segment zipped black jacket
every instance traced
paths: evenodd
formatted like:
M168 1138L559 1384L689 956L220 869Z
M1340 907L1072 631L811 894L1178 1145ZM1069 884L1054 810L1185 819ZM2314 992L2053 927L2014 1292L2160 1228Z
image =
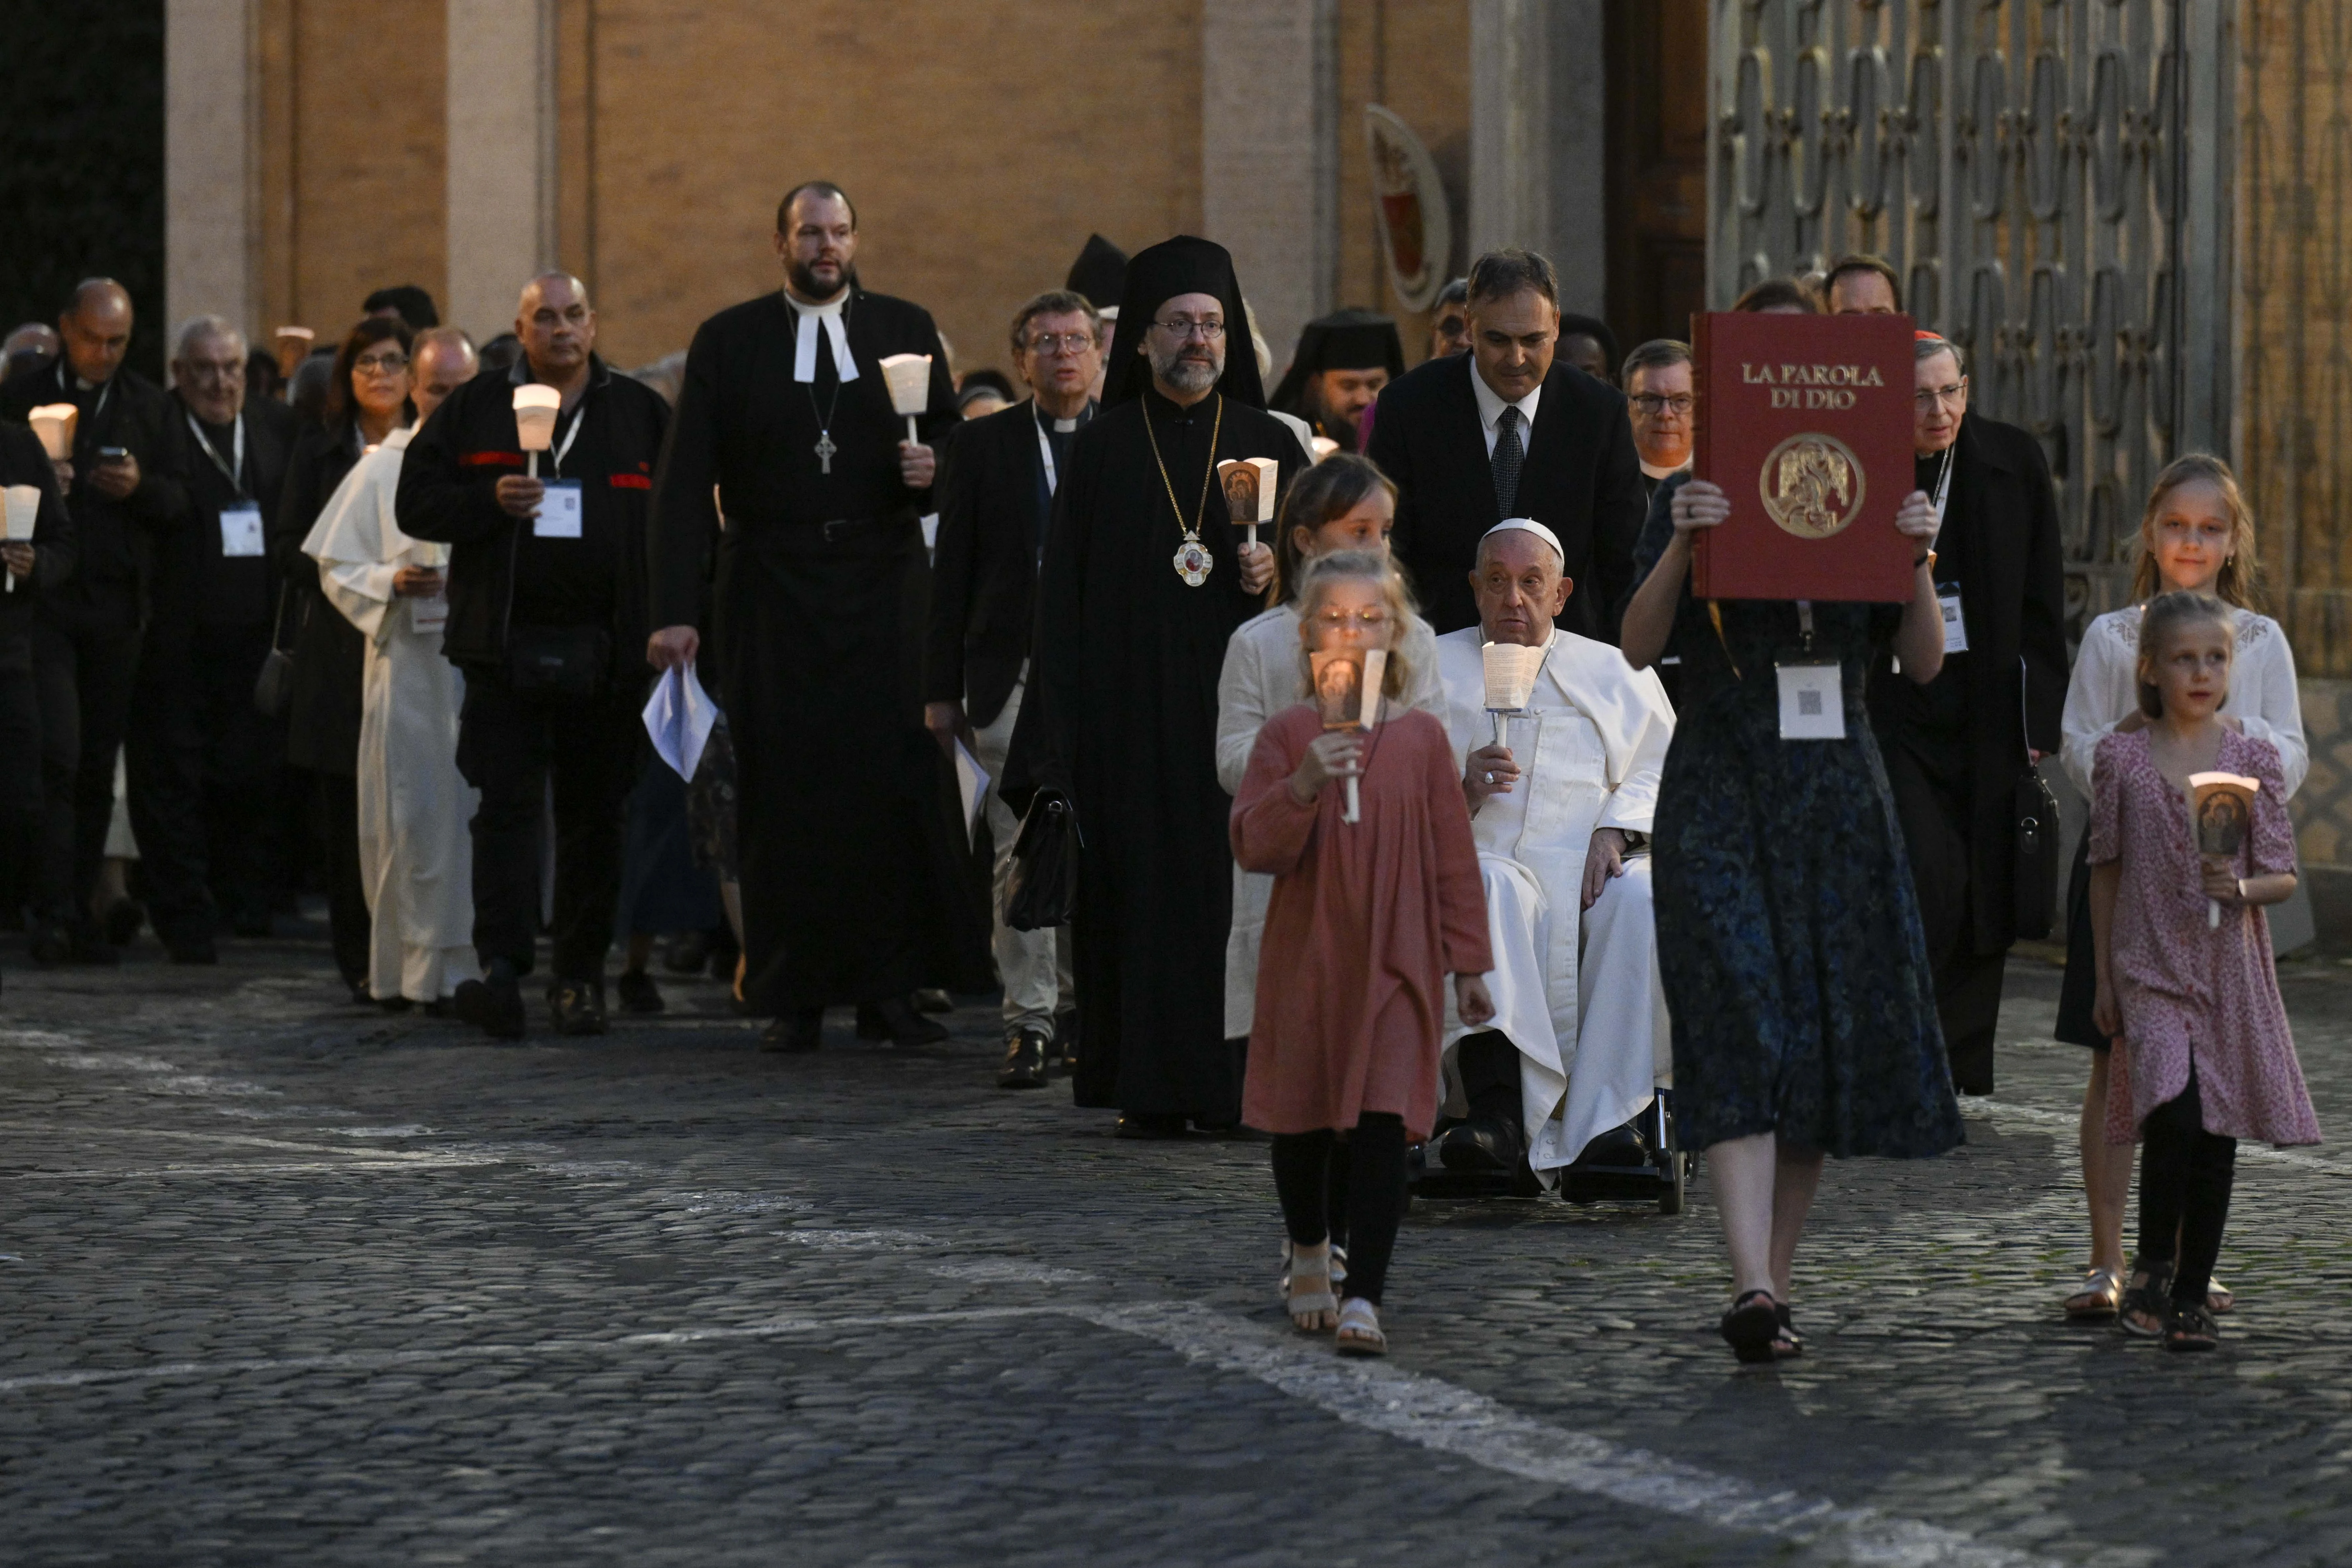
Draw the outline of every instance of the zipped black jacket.
M450 610L443 638L443 654L460 668L500 668L512 617L515 561L526 520L513 519L498 506L494 492L498 479L527 472L511 402L515 387L532 380L526 360L520 360L508 376L480 375L458 387L423 426L407 448L397 491L396 516L400 528L414 538L448 542L453 547L447 574ZM668 420L668 406L656 392L592 356L590 382L578 416L585 422L563 460L562 476L583 481L583 531L614 526L617 545L612 624L614 686L625 689L652 676L644 656L649 634L646 537L653 473Z

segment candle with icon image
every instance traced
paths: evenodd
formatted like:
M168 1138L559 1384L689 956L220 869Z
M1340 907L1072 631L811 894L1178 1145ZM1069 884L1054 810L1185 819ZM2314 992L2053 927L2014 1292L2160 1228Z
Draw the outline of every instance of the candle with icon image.
M907 419L908 443L918 440L916 419L927 408L931 355L901 353L882 358L880 364L895 412Z
M534 479L538 477L538 454L551 448L554 430L561 408L561 395L555 388L538 384L530 384L515 388L513 401L520 445L528 456L528 474Z
M1314 700L1325 731L1366 731L1377 723L1385 673L1386 650L1380 648L1339 647L1310 654L1310 668ZM1352 773L1346 779L1346 802L1340 820L1352 824L1360 820L1360 775Z
M1259 543L1257 525L1274 521L1279 466L1276 459L1262 458L1227 459L1217 464L1218 481L1226 501L1229 518L1235 526L1247 528L1247 542L1254 547Z
M2200 858L2210 868L2224 868L2240 856L2251 830L2253 800L2261 786L2258 779L2221 772L2204 772L2188 775L2189 801ZM2209 900L2209 929L2218 928L2222 911L2218 900Z

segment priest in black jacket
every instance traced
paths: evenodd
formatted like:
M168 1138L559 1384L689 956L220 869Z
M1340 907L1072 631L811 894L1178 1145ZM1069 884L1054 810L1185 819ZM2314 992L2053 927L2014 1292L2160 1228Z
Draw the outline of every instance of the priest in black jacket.
M35 622L35 656L45 703L72 710L79 733L69 781L45 804L42 886L70 889L62 906L47 910L31 945L37 961L114 963L120 957L88 907L98 880L113 806L114 763L129 721L133 684L157 569L157 546L185 524L189 502L184 480L184 436L163 389L122 364L135 322L128 292L110 279L92 279L79 285L58 322L64 353L54 365L15 377L0 389L0 416L22 424L37 405L72 404L79 409L71 458L59 477L74 522L79 555L74 575L53 592L45 592Z
M816 181L786 194L773 241L786 285L705 321L689 348L676 417L657 476L650 552L653 633L647 655L657 668L693 663L700 647L697 612L715 569L711 661L736 757L747 1002L775 1018L762 1042L769 1050L815 1050L826 1005L849 1001L899 1044L930 1043L946 1031L911 1008L910 992L948 979L961 905L941 842L940 754L922 726L919 679L925 562L919 517L929 510L937 459L931 443L955 416L945 352L927 310L857 285L856 211L838 186ZM907 417L895 414L880 362L900 353L930 356L928 402L910 442Z
M1467 280L1471 353L1427 362L1389 385L1379 398L1367 453L1400 487L1392 552L1411 574L1427 617L1440 635L1479 622L1469 581L1479 539L1504 518L1525 517L1541 522L1560 539L1575 587L1559 624L1579 635L1615 642L1617 608L1633 584L1633 552L1646 512L1645 490L1622 394L1555 357L1559 318L1557 279L1549 261L1532 252L1505 248L1478 258Z
M1181 236L1142 251L1130 262L1099 414L1075 442L1045 548L1034 657L1037 695L1023 712L1008 768L1008 793L1021 807L1041 788L1066 795L1084 835L1075 920L1076 980L1085 1021L1074 1090L1077 1104L1118 1109L1123 1136L1158 1137L1238 1124L1243 1061L1223 1037L1223 971L1231 910L1230 801L1214 771L1218 679L1230 634L1255 612L1273 562L1264 542L1247 554L1213 482L1213 463L1240 457L1276 458L1285 493L1304 458L1291 429L1267 413L1231 258L1221 245Z
M1968 383L1959 348L1923 331L1916 345L1915 447L1917 487L1937 502L1941 521L1932 567L1940 597L1960 608L1938 677L1923 686L1903 679L1885 661L1871 676L1867 703L1903 828L1937 987L1937 1004L1955 1085L1962 1093L1990 1093L1994 1086L1994 1046L2007 952L2017 936L2015 787L2033 759L2057 749L2068 678L2060 524L2051 477L2040 444L2027 430L1967 411Z
M34 857L43 830L44 801L49 792L69 787L73 753L54 742L70 735L70 711L45 714L34 668L34 620L42 596L61 587L72 575L76 555L72 524L57 485L55 471L37 437L27 429L0 421L0 487L29 486L38 492L32 538L0 545L0 574L12 584L0 597L0 886L18 907L30 903L45 925L66 896L64 886L40 886Z

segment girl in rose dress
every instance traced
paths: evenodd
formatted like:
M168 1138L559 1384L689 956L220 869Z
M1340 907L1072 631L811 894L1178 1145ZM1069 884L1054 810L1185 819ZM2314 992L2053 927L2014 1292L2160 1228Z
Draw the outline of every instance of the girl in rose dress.
M2232 610L2208 594L2171 592L2151 600L2141 626L2137 673L2146 727L2099 741L2094 758L2090 906L2097 973L2095 1022L2123 1047L2109 1140L2142 1139L2138 1250L2118 1323L2181 1352L2215 1349L2219 1334L2207 1296L2231 1198L2236 1139L2254 1137L2279 1145L2316 1143L2319 1136L2276 983L2263 906L2285 900L2296 886L2294 851L2278 749L2219 714L2228 694L2235 637ZM2235 857L2200 857L2189 809L2189 775L2215 770L2258 779L2250 831Z

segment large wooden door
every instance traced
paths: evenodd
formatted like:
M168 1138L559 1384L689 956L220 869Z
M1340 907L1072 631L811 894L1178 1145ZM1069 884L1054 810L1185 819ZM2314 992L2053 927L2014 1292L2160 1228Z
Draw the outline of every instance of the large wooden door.
M1641 4L1606 5L1607 111L1605 190L1608 244L1607 314L1623 349L1655 337L1687 338L1691 313L1705 309L1708 135L1706 81L1707 0L1642 0Z

